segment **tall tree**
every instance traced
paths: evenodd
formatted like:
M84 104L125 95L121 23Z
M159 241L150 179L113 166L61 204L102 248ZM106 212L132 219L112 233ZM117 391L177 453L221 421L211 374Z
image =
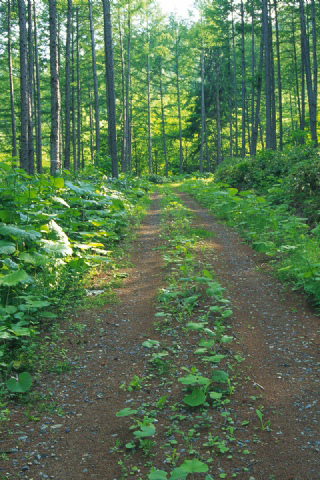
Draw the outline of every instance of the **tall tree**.
M20 42L20 92L21 116L20 139L20 167L28 172L29 171L28 150L28 124L29 102L28 73L28 69L27 64L28 60L27 43L26 13L25 0L18 0L19 18Z
M245 106L246 96L246 75L245 52L245 43L244 10L243 0L241 0L241 6L240 4L241 12L241 41L242 63L242 142L241 155L244 159L246 152L246 136L245 132L246 122L246 110Z
M265 54L265 84L266 94L265 92L266 100L266 148L271 150L272 146L272 134L273 136L272 127L272 96L271 73L271 57L269 35L269 28L268 5L268 0L263 0L263 13L262 20L264 36Z
M36 80L36 155L37 173L42 174L42 126L41 103L41 89L40 78L39 55L38 43L37 24L35 2L34 0L33 5L34 33L35 53Z
M28 86L29 92L28 125L28 165L29 163L28 171L30 174L34 174L34 138L33 131L34 127L33 114L33 84L34 66L33 43L33 36L32 13L32 1L28 0Z
M93 21L92 8L92 4L91 0L88 0L89 9L90 29L91 38L92 54L93 81L94 89L94 101L95 119L96 147L95 152L96 150L95 157L95 163L97 166L99 162L100 150L100 113L99 104L98 81L96 61L96 47L94 25Z
M14 102L14 96L13 73L12 62L11 39L11 0L8 0L8 10L7 14L8 28L8 62L9 72L10 94L11 120L12 147L12 154L14 157L17 156L17 150L16 127L15 113Z
M278 91L279 113L279 147L281 151L283 148L283 118L282 95L282 90L281 67L280 49L279 28L278 17L277 4L277 0L274 0L275 25L276 27L276 40L277 62L277 71Z
M50 33L50 59L51 105L51 125L50 148L50 169L51 175L55 175L57 171L61 171L60 156L60 108L61 110L60 95L59 66L58 61L58 40L57 9L56 0L49 0L49 11Z
M116 129L116 103L114 79L114 57L113 48L112 29L110 5L110 0L103 0L104 22L105 57L106 61L107 98L108 110L108 126L109 152L111 157L112 169L112 176L117 178L118 176L117 144Z
M175 62L176 78L177 100L178 113L179 131L179 146L180 158L179 169L181 175L183 171L183 152L182 131L182 127L181 104L180 86L179 63L179 43L180 39L179 30L179 26L177 26L175 40ZM200 171L202 174L202 170L200 167Z
M65 149L64 168L70 171L71 135L71 38L72 16L72 0L68 0L67 20L66 43L66 75L65 98L65 127L66 131L65 136Z
M303 56L308 96L309 110L310 121L311 137L316 147L318 145L317 130L317 108L316 89L313 84L311 71L310 50L308 38L306 28L305 13L304 8L304 0L299 0L300 14L301 36L301 45ZM316 78L315 81L316 84Z

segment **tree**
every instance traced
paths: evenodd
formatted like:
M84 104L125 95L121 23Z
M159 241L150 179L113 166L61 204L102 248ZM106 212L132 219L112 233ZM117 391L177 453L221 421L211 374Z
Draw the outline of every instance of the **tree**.
M11 40L11 0L8 0L8 11L7 15L8 27L8 62L9 72L10 94L11 120L12 144L12 156L17 156L17 150L16 127L15 115L14 100L14 95L13 74L12 63Z
M95 157L95 163L97 166L99 162L100 150L100 114L99 101L98 84L98 80L96 62L96 47L94 27L92 12L92 5L91 0L88 0L89 9L90 29L91 36L92 56L93 81L94 89L94 99L95 121L96 145L95 152L96 150Z
M64 168L70 171L71 135L71 84L70 80L71 78L71 38L72 16L72 0L68 0L67 20L66 43L66 70L65 103L65 127L66 131L65 136L65 149Z
M27 63L28 58L27 49L27 39L26 16L26 8L24 0L18 0L19 18L20 42L20 92L21 116L20 139L20 167L28 172L29 171L28 150L28 126L29 104L28 70Z
M51 100L51 125L50 148L50 169L51 175L55 175L57 171L61 171L60 156L60 111L61 107L60 100L60 86L59 75L58 52L58 33L56 0L49 0L50 51L50 66Z
M114 79L114 55L113 51L112 28L110 6L110 0L103 0L104 22L105 57L106 67L107 94L108 114L108 126L109 152L111 157L112 171L112 177L118 178L117 142L116 133L116 105Z

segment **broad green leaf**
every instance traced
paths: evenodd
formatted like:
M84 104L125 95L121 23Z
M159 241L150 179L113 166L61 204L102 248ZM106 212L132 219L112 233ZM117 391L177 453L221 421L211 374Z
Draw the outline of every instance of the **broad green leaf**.
M209 322L200 323L190 322L186 324L186 328L188 328L190 330L199 331L203 331L204 327L204 325L208 323Z
M55 188L64 188L65 182L64 184L64 179L59 177L52 177L51 175L50 180L52 184Z
M165 471L161 470L156 470L148 475L149 480L166 480L167 478L167 473Z
M194 459L190 460L185 460L181 466L179 467L189 473L206 473L208 470L208 466L206 463L202 462L197 459Z
M178 468L174 468L171 473L170 480L186 480L188 474L185 470L180 467L176 467Z
M222 397L222 393L212 391L212 392L209 393L210 398L214 399L215 400L220 399Z
M9 255L15 252L16 249L15 244L12 243L5 240L0 240L0 254L7 255Z
M6 385L8 390L14 393L24 393L30 390L32 383L32 379L31 375L27 372L22 372L18 377L18 381L14 378L9 378L11 379L7 380Z
M160 343L158 342L160 341L152 340L148 339L148 340L142 343L142 346L149 348L156 347L158 347Z
M9 286L14 286L20 283L32 282L31 278L25 271L20 269L10 274L0 277L0 285Z
M200 375L196 375L190 374L185 377L181 378L178 379L178 381L184 385L191 385L195 384L202 385L209 385L210 383L210 379L202 376Z
M269 252L274 248L274 244L273 243L259 242L253 242L252 244L252 248L256 251L260 253L265 253Z
M53 195L52 200L55 202L67 207L68 208L70 208L70 205L63 199L59 197L55 196L54 197Z
M14 225L8 225L0 224L0 234L10 236L15 239L33 242L41 238L41 234L38 232L33 230L29 230L27 231L17 227Z
M218 355L202 357L204 358L202 360L205 362L220 363L220 362L224 357L225 359L225 355L218 354Z
M155 427L150 425L146 426L141 426L139 430L133 432L135 437L138 438L142 438L152 436L155 434Z
M206 402L206 397L203 391L199 389L195 389L189 394L184 396L183 401L188 405L193 407L198 406Z
M123 417L133 415L137 413L137 410L132 409L127 407L117 412L116 411L116 416L119 417Z
M214 372L212 376L212 380L215 382L219 382L223 383L227 382L229 377L227 373L223 371L218 371L218 370Z
M73 250L72 249L68 244L61 242L55 242L50 240L42 239L41 241L41 245L44 250L48 253L54 256L63 256L72 255Z
M223 335L221 338L221 342L224 343L230 343L233 339L233 337L231 336Z

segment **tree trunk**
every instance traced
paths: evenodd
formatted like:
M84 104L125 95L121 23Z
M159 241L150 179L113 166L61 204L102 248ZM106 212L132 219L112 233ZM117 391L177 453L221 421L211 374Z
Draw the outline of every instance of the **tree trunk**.
M74 47L74 26L73 17L72 20L72 28L71 37L72 51L71 55L72 69L71 75L72 83L71 96L71 100L72 106L71 104L72 116L72 135L73 155L73 162L74 172L76 172L77 168L77 161L76 138L76 125L75 102L75 70Z
M100 117L99 100L98 85L98 80L96 64L96 51L95 36L93 20L92 11L92 5L91 0L88 0L89 9L90 27L91 38L92 54L93 81L94 89L94 99L95 121L96 145L95 161L95 165L98 165L99 161L100 151Z
M179 40L179 36L177 31L176 40L176 56L175 54L176 60L176 80L178 111L179 130L180 148L180 164L179 169L181 175L183 171L183 153L182 132L182 126L181 111L180 90L179 68L178 46ZM201 165L200 167L200 171L202 174Z
M35 53L36 80L36 106L37 104L36 113L36 155L37 173L42 174L42 130L41 107L41 90L40 79L39 56L38 46L37 27L36 14L35 1L33 4L34 31Z
M257 82L256 106L254 126L252 130L250 153L254 157L256 154L257 146L258 134L260 119L261 91L262 93L262 82L264 54L264 31L262 26L261 32L260 53Z
M252 138L253 134L255 119L254 111L255 107L255 36L254 27L255 23L254 0L252 0L251 3L252 14L251 15L252 20L251 41L251 74L252 78L251 95L251 136ZM251 145L250 141L248 145ZM250 152L251 154L251 150L250 148Z
M295 33L295 29L294 14L292 11L292 39L291 39L293 46L294 62L295 78L296 90L296 94L298 109L299 120L300 126L300 130L303 131L304 129L304 121L302 121L302 116L300 100L299 78L298 77L297 55L296 48ZM300 139L300 143L304 143L304 138L303 135ZM304 74L303 76L303 84L304 82ZM302 60L302 64L303 66L303 62ZM292 129L294 128L293 126Z
M283 117L282 94L282 90L281 67L280 50L279 29L278 21L277 4L277 0L274 0L275 21L276 29L276 45L277 57L278 89L279 112L279 147L282 152L283 146Z
M273 150L276 150L277 146L276 131L276 110L275 87L275 80L274 59L273 46L272 23L271 6L270 6L268 18L268 37L269 41L270 61L271 69L270 73L271 83L271 122L272 126L271 128L272 136L271 141Z
M92 98L90 83L90 80L88 85L89 101L89 106L90 126L90 155L92 164L94 164L94 154L93 135L93 117Z
M126 144L127 139L126 132L126 116L125 93L125 62L124 53L123 38L121 24L120 11L119 9L118 16L119 39L119 43L121 55L121 82L122 112L123 113L122 117L123 129L122 147L121 164L121 170L124 174L127 171L126 156L127 145Z
M201 137L200 158L200 170L202 173L203 169L203 155L205 143L205 101L204 80L204 48L202 44L201 59Z
M316 116L317 112L317 103L315 95L315 90L312 84L311 66L310 57L310 51L309 44L307 36L305 19L304 6L304 0L299 0L300 12L301 35L302 43L301 47L303 55L306 78L308 97L309 109L311 136L315 146L319 145L318 144L317 133L317 120Z
M162 74L162 60L161 58L160 65L160 69L159 67L160 73L160 91L161 111L162 129L163 143L163 147L165 162L165 174L167 178L168 176L168 162L167 149L166 138L165 121L165 117L164 104L163 95Z
M130 0L129 0L128 5L128 19L127 26L128 30L127 37L127 58L126 81L126 86L125 93L126 91L125 108L125 128L126 144L125 159L126 163L129 167L129 170L132 171L132 147L131 143L130 112L130 94L131 72L131 17Z
M117 144L116 133L116 104L114 80L114 56L113 51L112 30L110 6L110 0L103 0L104 20L104 32L105 48L106 70L107 95L108 113L108 126L109 148L109 152L111 157L112 169L112 177L118 178Z
M11 117L11 122L12 144L12 156L15 157L17 156L17 151L16 128L16 124L14 106L14 92L13 75L12 62L11 39L11 5L10 0L8 0L8 61L9 71L10 91L10 95Z
M79 7L77 7L76 12L76 48L77 52L76 53L77 75L77 170L80 170L81 164L81 106L81 88L80 65L80 59L79 24Z
M246 110L245 106L246 94L246 86L245 82L246 78L245 57L245 53L244 30L244 8L243 1L241 0L241 25L242 35L241 33L242 41L241 47L242 53L242 142L241 155L244 159L246 152Z
M216 89L216 109L217 113L216 117L217 129L217 165L220 165L222 161L221 146L221 124L220 103L220 76L219 67L217 64L217 72L216 76L217 80Z
M264 34L265 56L265 78L266 100L266 148L271 150L273 146L272 141L272 134L273 136L272 127L272 94L271 71L271 57L269 37L269 29L268 8L268 4L267 0L263 0L263 30Z
M50 32L50 66L51 88L51 125L50 148L50 171L51 175L55 175L61 168L59 151L60 145L59 139L60 131L60 111L61 107L60 102L60 86L59 79L58 56L58 41L57 18L56 0L49 0L49 10Z
M147 56L147 81L148 103L148 156L149 170L149 174L151 174L153 170L152 145L152 141L151 120L151 95L150 74L150 58L148 53Z
M28 99L29 97L28 120L28 170L29 174L34 174L34 140L33 129L34 125L33 110L33 85L34 63L33 47L32 16L32 4L31 0L28 0L28 84L29 92Z
M236 130L235 134L236 146L236 157L238 157L238 116L237 95L237 78L236 63L236 59L235 38L234 18L233 13L233 2L231 2L232 10L232 32L233 48L233 52L234 74L234 85L233 102L235 110L235 116Z
M65 152L64 167L66 170L70 170L70 163L71 141L71 85L70 81L71 77L71 38L72 16L72 0L68 0L67 22L66 43L66 70L65 105L65 119L66 127L65 140Z
M20 90L21 116L20 139L20 167L28 172L29 167L28 156L28 120L29 100L28 77L28 70L27 65L28 61L27 46L26 12L25 1L23 0L18 0L19 18L20 42Z

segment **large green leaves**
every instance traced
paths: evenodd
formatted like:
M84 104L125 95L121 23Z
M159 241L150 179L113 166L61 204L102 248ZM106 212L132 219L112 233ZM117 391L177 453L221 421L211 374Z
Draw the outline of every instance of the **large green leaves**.
M12 243L4 240L0 240L0 254L5 255L9 255L15 252L16 249L15 244Z
M19 284L20 283L31 283L33 279L29 276L25 270L19 269L12 273L4 276L0 277L0 285L9 286L14 286Z
M8 379L6 383L7 388L10 392L17 393L24 393L31 389L32 381L31 375L27 372L22 372L18 377L18 379L12 378Z

